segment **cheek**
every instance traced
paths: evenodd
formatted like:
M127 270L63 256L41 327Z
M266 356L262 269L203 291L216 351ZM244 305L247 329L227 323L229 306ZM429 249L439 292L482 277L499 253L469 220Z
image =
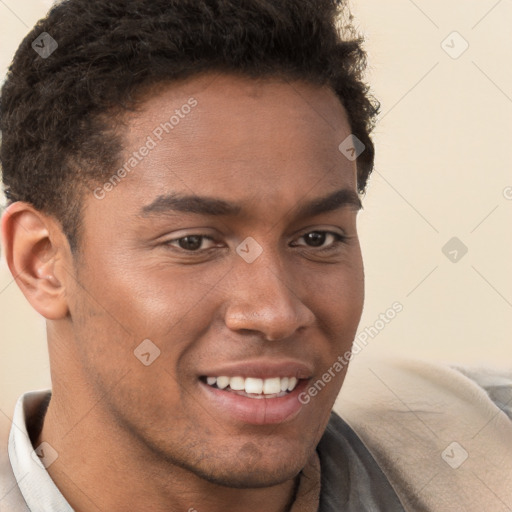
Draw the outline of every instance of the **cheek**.
M134 255L119 254L99 259L95 262L94 269L88 269L80 279L86 284L91 300L90 309L98 309L95 298L108 315L102 315L102 321L114 325L114 329L121 328L142 340L148 337L162 338L169 334L170 330L179 329L192 318L196 322L201 315L207 316L208 294L219 280L216 272L202 272L192 266L177 268L165 263L154 264L147 258L143 261L138 261ZM115 260L115 265L110 263Z
M329 411L336 398L343 383L350 359L349 353L356 335L363 308L364 298L364 276L362 264L354 264L342 271L331 273L329 277L317 282L316 288L311 282L308 287L311 299L315 301L315 312L319 328L322 332L321 340L317 347L320 373L316 376L324 382L328 382L316 396L315 401L321 410ZM311 295L311 290L316 290L315 294ZM321 281L322 287L317 286Z
M73 328L83 366L89 375L90 381L98 383L101 390L112 385L121 378L118 391L129 403L136 404L136 410L148 413L154 398L162 394L169 405L178 403L180 384L190 385L190 375L183 375L185 361L211 320L214 305L207 295L216 281L202 276L194 276L190 270L179 275L165 268L157 270L132 264L128 267L119 259L114 267L98 261L93 270L81 272L80 281L71 292L74 302L72 306ZM140 390L150 389L150 399L142 397ZM125 372L129 372L128 378L122 378Z
M173 417L176 423L182 422L186 413L181 406L186 397L182 396L180 383L184 383L179 367L180 358L187 352L187 335L180 336L174 332L171 344L163 333L171 330L170 323L163 325L164 316L150 319L147 308L140 311L136 306L137 301L129 295L119 296L117 301L112 300L113 289L103 295L99 301L92 299L90 295L82 293L75 303L74 332L78 355L90 392L109 409L109 414L115 415L118 419L135 425L150 422L160 426L168 421L169 411L173 410ZM187 413L195 414L193 403Z
M329 338L337 339L355 334L362 313L364 300L364 274L362 264L357 261L350 265L343 265L333 271L329 269L323 274L316 275L303 281L305 290L304 301L314 312L320 325L329 330Z

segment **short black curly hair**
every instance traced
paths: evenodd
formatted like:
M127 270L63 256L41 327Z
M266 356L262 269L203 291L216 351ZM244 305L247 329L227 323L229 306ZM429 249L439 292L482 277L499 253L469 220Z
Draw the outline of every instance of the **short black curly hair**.
M122 141L118 128L123 112L133 109L144 99L140 92L153 85L185 78L202 72L215 71L241 74L248 77L279 77L332 87L347 111L352 131L365 145L365 150L358 158L358 190L363 193L374 163L374 147L370 137L379 108L363 79L366 61L361 38L356 36L345 0L63 0L52 8L46 17L38 22L18 48L2 89L0 103L0 129L2 133L0 156L4 189L8 202L26 201L38 209L54 216L60 222L73 250L77 248L83 192L112 174L121 157ZM33 46L42 33L48 33L59 45L48 58L42 58Z

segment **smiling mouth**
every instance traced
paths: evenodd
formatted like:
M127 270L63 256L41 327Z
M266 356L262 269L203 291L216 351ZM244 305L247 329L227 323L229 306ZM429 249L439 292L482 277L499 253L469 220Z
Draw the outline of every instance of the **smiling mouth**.
M265 399L280 398L285 396L292 392L297 386L300 380L295 377L275 377L263 379L250 377L234 376L235 377L221 376L216 377L210 376L204 376L199 379L204 383L213 388L250 398L259 399Z

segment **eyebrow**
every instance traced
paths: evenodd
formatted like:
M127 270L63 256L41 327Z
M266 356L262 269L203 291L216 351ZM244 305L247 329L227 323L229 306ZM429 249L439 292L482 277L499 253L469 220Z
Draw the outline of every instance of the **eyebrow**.
M143 207L140 214L145 217L161 214L169 214L175 212L189 213L210 216L237 216L244 210L240 204L230 202L217 198L194 195L184 195L177 193L158 196L152 203ZM346 207L350 207L355 210L359 210L363 207L357 192L351 189L340 189L323 197L317 198L298 206L295 210L296 218L306 218L333 211Z

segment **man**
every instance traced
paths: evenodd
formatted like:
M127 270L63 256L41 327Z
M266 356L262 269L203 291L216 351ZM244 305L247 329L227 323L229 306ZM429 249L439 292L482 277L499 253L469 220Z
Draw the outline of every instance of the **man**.
M20 45L2 92L1 111L3 181L9 204L1 224L8 266L31 305L46 318L53 390L24 394L2 441L0 510L41 511L299 511L428 510L442 510L443 499L424 499L418 482L408 487L396 441L400 428L388 436L389 453L371 421L396 422L396 410L375 410L360 388L341 410L353 429L331 410L346 376L350 350L363 307L364 283L356 220L374 156L370 135L377 109L361 79L365 56L349 25L339 32L336 24L349 16L342 4L329 0L244 1L154 0L66 0L53 8ZM411 377L403 366L395 371L420 382L421 370ZM484 406L498 409L488 397L478 396ZM509 436L503 412L499 431Z

